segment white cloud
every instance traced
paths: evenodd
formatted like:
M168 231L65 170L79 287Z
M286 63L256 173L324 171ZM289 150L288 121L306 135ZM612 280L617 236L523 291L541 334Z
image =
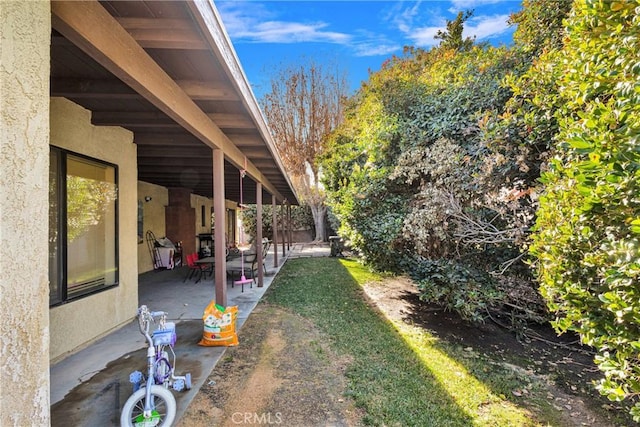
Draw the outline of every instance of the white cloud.
M351 36L347 34L322 30L329 25L321 22L317 23L303 23L276 21L267 21L256 25L251 28L246 28L234 34L236 38L257 42L278 43L319 42L323 42L344 44L350 42Z
M508 24L509 14L472 17L464 23L463 37L474 37L478 41L489 39L503 34L512 28ZM407 37L417 46L422 47L428 47L437 45L440 42L434 38L438 31L446 31L446 20L439 25L427 26L414 29L406 33Z
M412 40L415 45L419 47L425 47L434 46L440 42L434 38L438 31L442 31L446 30L446 25L442 26L437 26L418 28L407 34L407 37Z
M502 15L484 16L474 17L470 18L465 24L463 32L463 37L471 37L475 36L477 40L489 39L502 34L511 28L508 24L509 14L504 14Z
M262 3L221 1L216 4L223 18L227 31L235 43L249 42L254 43L277 43L281 44L310 42L340 44L352 50L356 56L362 57L377 56L385 56L401 51L403 42L391 34L386 35L363 30L356 30L352 33L331 31L329 23L321 21L289 21L280 19ZM446 31L446 20L438 3L418 1L410 3L397 2L387 9L383 20L396 29L396 35L403 34L407 44L426 48L437 45L439 41L434 38L438 31ZM503 34L509 29L507 22L509 14L487 16L473 16L465 22L464 37L475 37L479 41ZM453 0L450 4L463 10L484 4L494 3L501 0Z
M216 2L215 5L221 15L224 26L230 35L234 35L239 32L244 31L245 28L252 26L262 20L269 20L273 18L269 12L261 4L251 5L251 10L248 9L249 4L244 2L225 2Z
M402 47L397 44L389 43L362 42L360 43L356 42L351 46L354 50L356 56L360 57L377 56L387 56L396 52L401 51Z
M419 1L409 7L403 7L404 2L399 2L397 6L390 10L388 22L399 30L414 46L423 47L430 47L439 43L434 38L438 31L444 31L446 28L446 19L444 13L447 13L440 7L450 5L444 2L427 1L423 2ZM464 1L474 1L472 0L461 0Z
M361 57L378 56L385 56L401 50L402 46L395 41L388 40L384 35L365 30L357 30L352 34L327 30L330 24L323 22L297 22L277 20L275 16L267 10L263 4L256 4L252 2L220 2L216 4L222 16L228 33L235 43L245 42L260 43L278 43L282 44L291 43L320 42L344 45L353 51L355 56Z
M385 56L401 51L403 46L398 40L391 39L388 35L377 32L366 30L356 30L353 35L352 39L347 47L358 57Z
M418 1L410 7L403 9L403 3L400 2L388 11L386 19L399 29L403 33L409 32L414 25L415 18L419 16L421 2Z
M265 9L264 5L248 2L221 2L217 5L228 33L235 42L291 43L306 42L321 42L347 44L352 39L349 34L324 30L329 24L322 22L297 22L276 20L274 16Z
M470 10L483 6L492 4L503 3L506 1L504 0L451 0L452 7L448 10L452 13L456 14L461 11Z

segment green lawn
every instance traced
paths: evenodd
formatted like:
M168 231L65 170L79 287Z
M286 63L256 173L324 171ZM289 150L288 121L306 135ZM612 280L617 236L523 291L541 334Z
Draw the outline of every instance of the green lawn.
M440 341L423 330L404 323L391 322L366 303L361 284L385 279L369 272L355 261L333 258L308 258L288 261L276 278L265 296L264 301L297 313L314 322L326 336L334 352L350 361L347 373L349 384L348 394L364 412L364 423L370 425L399 426L531 426L560 425L558 413L544 397L536 398L536 393L542 396L541 386L532 383L530 379L519 377L513 371L469 351ZM526 389L531 393L526 408L515 402L512 391Z

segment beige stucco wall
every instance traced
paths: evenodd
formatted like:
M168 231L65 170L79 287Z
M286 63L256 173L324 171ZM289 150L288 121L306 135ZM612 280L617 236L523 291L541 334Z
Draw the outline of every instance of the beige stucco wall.
M50 356L53 361L73 350L82 347L134 317L138 305L137 226L137 155L132 133L120 127L93 126L90 122L91 112L64 98L51 98L51 144L71 151L114 164L118 166L118 195L119 286L51 309L50 314L51 331Z
M48 2L5 1L0 1L0 239L0 270L2 274L0 281L0 426L49 425L49 365L48 266L47 262L48 244L49 95L50 33L50 7Z
M144 232L151 229L157 238L166 236L166 220L165 209L169 202L168 197L168 189L164 187L142 181L138 181L138 200L143 201L143 224ZM191 194L190 199L190 205L195 211L194 235L211 232L210 221L210 213L212 209L213 203L212 199L202 196ZM147 240L143 240L142 244L138 244L138 262L139 274L153 270L153 264L146 241ZM234 210L238 203L226 200L226 207ZM193 248L186 248L188 253L197 252L200 247L196 247L198 244L197 239ZM202 206L205 206L205 226L202 226ZM145 202L145 196L152 197L149 202Z
M202 196L191 194L191 207L195 209L195 225L194 223L195 234L207 233L211 233L211 214L213 203L212 199ZM205 206L204 210L205 210L204 226L202 226L202 206Z
M166 220L165 209L168 204L168 190L164 187L142 181L138 181L138 200L141 200L143 205L143 229L145 234L147 230L151 230L155 235L157 239L166 236ZM153 261L143 233L143 242L138 245L138 264L139 272L141 273L153 270ZM146 196L151 197L149 202L144 201Z

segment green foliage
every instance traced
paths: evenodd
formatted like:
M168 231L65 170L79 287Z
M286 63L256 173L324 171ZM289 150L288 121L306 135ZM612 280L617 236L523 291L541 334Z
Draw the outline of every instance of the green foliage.
M375 268L381 270L401 270L402 259L413 254L457 264L463 256L465 265L475 264L478 271L491 271L504 262L520 255L513 236L498 242L487 242L473 235L472 224L488 224L492 227L507 227L513 235L521 232L502 215L509 210L500 205L501 212L489 202L506 194L503 181L489 189L484 183L482 173L487 153L480 126L486 115L500 113L512 92L500 82L513 66L515 58L508 49L471 45L461 48L443 43L441 47L428 51L407 48L403 57L394 57L377 73L371 75L369 83L349 102L344 123L331 138L323 165L329 201L341 223L340 233ZM469 307L455 306L461 313L474 312L477 298L469 293ZM460 21L454 26L461 29L462 21L469 16L459 15ZM445 295L433 293L434 299L444 300ZM499 251L487 251L488 246L500 247Z
M511 16L511 22L518 25L514 35L515 45L512 52L515 57L513 67L501 83L511 90L511 97L500 114L487 114L480 125L486 149L482 167L476 177L476 183L489 194L496 194L486 203L491 210L500 213L504 224L501 229L514 231L510 234L521 252L527 252L530 230L535 220L535 212L538 206L538 194L543 190L538 177L549 160L558 132L558 123L554 113L566 102L558 93L562 70L558 65L561 56L559 49L565 36L563 20L571 9L572 0L558 0L551 8L546 0L525 0L521 11Z
M113 207L113 203L117 198L117 188L113 183L76 176L67 176L67 237L69 242L73 242L77 238L86 233L89 228L101 223L107 214L107 210Z
M407 48L403 56L389 59L351 101L343 126L333 135L323 165L330 200L341 223L341 234L352 242L376 268L407 270L420 282L422 297L456 311L469 319L479 319L486 307L513 306L519 295L530 295L533 288L509 288L514 284L529 281L521 259L528 252L534 256L539 288L555 318L558 331L577 330L584 342L598 350L596 361L605 375L597 388L612 400L629 399L636 404L632 414L640 421L640 302L638 286L640 271L640 60L640 1L578 0L572 7L569 0L557 1L551 9L545 0L524 0L523 11L511 17L518 26L513 49L497 49L486 46L443 45L429 51ZM441 40L462 40L455 34L466 18L463 13ZM518 308L522 314L534 311L539 302L526 298Z
M636 402L640 389L640 299L638 294L640 229L640 61L640 3L636 1L577 0L572 10L570 0L557 1L551 9L545 1L525 0L523 11L511 17L518 26L513 49L446 44L444 40L462 41L457 35L466 15L451 23L440 47L429 51L408 48L402 57L390 58L351 101L345 123L333 136L323 164L330 200L341 223L341 231L378 269L405 269L420 281L423 298L440 303L472 320L487 307L514 300L515 291L508 286L528 276L518 261L530 246L543 296L556 317L558 331L573 330L579 332L584 342L598 350L597 362L605 374L598 389L613 400L630 399ZM526 300L521 307L525 313L538 303ZM504 274L508 266L519 268L511 278ZM640 421L640 403L632 411ZM529 233L535 222L533 240Z
M291 206L291 225L293 230L308 229L313 229L314 223L310 208L306 205L300 206ZM257 228L257 205L249 205L242 211L241 218L245 231L251 236L255 236ZM262 216L263 232L263 236L272 238L273 234L273 209L271 205L263 205ZM278 221L280 221L280 207L278 207Z
M502 300L504 296L487 273L461 263L446 259L432 260L416 257L406 268L412 278L417 282L421 299L427 301L436 301L447 310L456 311L464 319L472 321L483 321L490 306Z
M632 399L636 402L632 414L640 422L640 340L640 298L638 285L640 277L640 59L640 3L629 1L593 1L577 1L568 22L568 42L557 60L561 105L557 112L559 130L557 152L543 178L546 188L541 200L531 252L536 258L541 291L557 318L554 324L559 331L573 330L579 333L583 342L598 349L596 360L605 377L597 388L612 400Z
M563 20L568 14L574 0L554 0L552 8L547 0L522 0L522 10L510 16L510 23L517 26L513 37L517 49L522 50L526 58L531 59L536 58L545 52L556 51L562 49L565 35Z
M393 268L397 256L395 243L402 227L405 202L401 190L386 180L397 131L397 121L395 117L385 114L381 95L376 91L363 91L353 100L347 110L345 122L333 135L328 144L327 155L323 161L324 183L328 197L328 202L340 224L339 233L349 241L351 247L359 252L377 267L385 270Z
M473 45L475 37L472 38L468 37L463 39L462 35L463 31L464 23L468 18L472 16L472 11L467 11L465 12L459 12L455 20L447 22L445 31L438 30L434 38L441 41L440 46L445 49L464 50L470 49Z
M558 93L562 70L558 66L561 55L559 51L566 36L563 23L571 8L572 0L557 0L551 8L547 0L525 0L521 11L511 16L510 23L518 25L514 35L515 47L511 50L516 58L512 68L502 83L510 89L511 96L500 115L487 115L481 125L488 150L482 175L485 185L495 187L497 183L489 184L494 180L520 181L524 190L536 191L541 169L547 161L558 131L558 124L554 113L566 102ZM533 210L537 207L533 204L525 209Z

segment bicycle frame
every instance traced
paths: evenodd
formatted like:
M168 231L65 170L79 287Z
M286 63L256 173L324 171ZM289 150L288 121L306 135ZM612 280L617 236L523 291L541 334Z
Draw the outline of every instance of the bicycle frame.
M149 311L146 305L142 305L138 310L138 319L140 331L145 337L148 345L147 352L147 372L145 384L145 392L144 414L145 418L151 417L153 409L153 400L151 396L152 385L160 385L167 388L171 385L175 391L182 391L185 387L191 389L191 379L188 373L184 376L176 376L174 372L176 356L173 347L176 341L175 324L171 322L166 322L167 313L163 311ZM134 385L134 393L142 384L143 374L136 370L130 376L130 380ZM150 325L155 319L159 319L158 329L152 335L149 331ZM167 348L169 348L173 357L173 365L169 359ZM164 364L167 370L160 372L158 368Z

